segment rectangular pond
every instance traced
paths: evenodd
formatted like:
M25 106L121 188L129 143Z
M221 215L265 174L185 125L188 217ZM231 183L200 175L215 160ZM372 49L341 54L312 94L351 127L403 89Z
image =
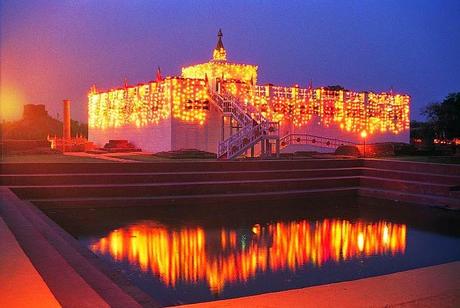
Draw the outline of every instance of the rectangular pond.
M438 209L405 205L394 202L369 199L316 200L301 200L280 202L261 202L257 204L170 206L150 208L67 209L47 210L47 214L95 254L124 274L137 286L163 305L171 305L224 299L356 279L460 260L460 213Z

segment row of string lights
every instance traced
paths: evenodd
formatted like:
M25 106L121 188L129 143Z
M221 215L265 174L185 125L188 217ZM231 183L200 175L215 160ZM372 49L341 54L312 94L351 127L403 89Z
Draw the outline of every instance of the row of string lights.
M360 132L364 130L371 134L378 132L382 133L389 132L397 134L409 128L409 111L410 97L406 95L387 93L359 92L344 90L330 90L323 88L314 89L310 88L266 86L256 86L248 82L243 82L236 80L227 80L222 83L224 90L239 98L243 104L255 106L264 116L272 121L284 123L289 122L299 127L315 120L325 127L335 125L348 132ZM127 125L133 125L139 127L155 124L172 116L176 119L186 122L204 125L208 116L209 102L208 86L206 80L189 78L173 77L159 82L154 82L100 92L95 89L91 90L88 96L88 104L89 126L99 128L121 127Z

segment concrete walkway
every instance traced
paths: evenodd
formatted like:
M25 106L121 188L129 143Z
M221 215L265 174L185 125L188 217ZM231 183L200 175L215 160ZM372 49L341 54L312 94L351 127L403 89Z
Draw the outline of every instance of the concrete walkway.
M93 154L82 152L67 152L63 154L69 156L81 157L92 158L110 161L114 162L118 162L129 163L138 162L138 161L115 157L103 154Z
M36 270L17 242L14 236L5 223L0 217L0 242L1 246L0 253L0 307L60 307L58 302L40 275Z
M219 301L183 306L196 308L225 307L271 307L275 308L284 307L388 307L393 306L416 307L460 307L460 261L445 264L374 277L301 289L263 294L259 295Z

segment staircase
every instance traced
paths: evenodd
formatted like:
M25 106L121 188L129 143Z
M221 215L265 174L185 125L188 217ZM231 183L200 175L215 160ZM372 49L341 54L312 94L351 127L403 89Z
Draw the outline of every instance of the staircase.
M182 161L150 163L116 163L112 162L94 163L61 163L57 164L35 163L1 163L0 185L4 185L22 199L30 201L42 208L82 208L178 205L212 204L214 206L228 204L230 208L252 202L284 202L289 199L301 198L338 200L339 204L344 200L340 198L361 196L398 201L402 203L420 204L455 210L460 210L460 166L377 159L303 159L299 160L248 160L231 162L219 161Z
M219 142L217 157L220 159L233 159L241 155L260 141L262 142L262 154L265 153L264 149L266 140L275 140L277 145L279 145L279 123L270 121L263 116L254 106L242 104L236 97L226 92L217 93L212 91L210 95L212 102L226 115L228 115L235 119L242 128L225 140ZM279 155L279 146L277 146L276 154Z

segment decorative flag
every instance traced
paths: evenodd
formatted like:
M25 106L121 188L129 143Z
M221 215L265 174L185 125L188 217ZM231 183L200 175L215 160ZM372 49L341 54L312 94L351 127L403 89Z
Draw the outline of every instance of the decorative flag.
M161 82L163 79L161 74L161 70L159 66L158 65L156 76L156 82Z

